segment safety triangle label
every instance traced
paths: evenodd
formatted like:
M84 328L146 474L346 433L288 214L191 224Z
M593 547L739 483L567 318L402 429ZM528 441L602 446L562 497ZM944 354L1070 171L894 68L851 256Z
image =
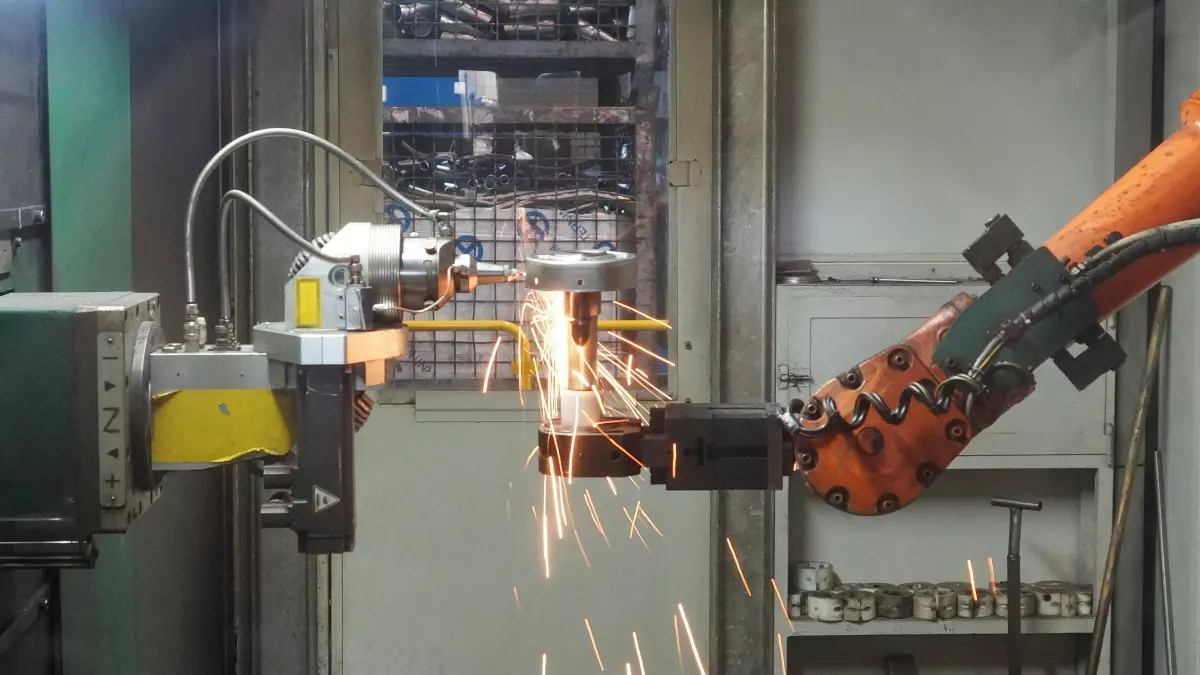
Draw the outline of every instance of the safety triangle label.
M313 503L314 505L313 514L321 513L340 502L340 498L318 486L314 485L313 490Z

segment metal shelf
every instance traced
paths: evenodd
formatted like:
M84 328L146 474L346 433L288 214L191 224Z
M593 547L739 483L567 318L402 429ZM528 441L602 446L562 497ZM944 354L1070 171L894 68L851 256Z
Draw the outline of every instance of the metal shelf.
M616 42L545 40L460 40L385 38L383 42L383 55L385 59L397 58L452 59L470 60L549 59L635 59L639 45L636 41Z
M906 619L898 620L878 619L864 623L851 623L847 622L829 623L811 620L794 621L795 629L792 635L796 637L867 636L910 635L916 636L931 635L999 635L1007 633L1007 618L994 617L981 619L956 619L941 621L930 621L919 619ZM1093 617L1054 618L1050 617L1035 617L1022 620L1022 634L1091 634L1094 622Z
M634 124L636 109L631 107L521 107L509 106L487 107L383 107L383 123L418 124L469 124L473 125L506 124Z

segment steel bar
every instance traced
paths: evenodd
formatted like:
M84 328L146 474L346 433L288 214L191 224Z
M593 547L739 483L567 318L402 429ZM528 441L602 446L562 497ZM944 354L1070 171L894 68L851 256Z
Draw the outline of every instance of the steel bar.
M0 633L0 655L2 655L18 641L21 637L36 621L40 612L48 609L50 589L48 585L43 585L34 593L8 625Z
M1156 522L1159 564L1159 579L1161 587L1165 653L1166 657L1166 675L1174 675L1177 671L1177 664L1174 631L1173 599L1171 582L1167 533L1165 483L1161 454L1160 450L1156 449L1152 452L1154 481L1156 496Z
M1102 574L1086 673L1090 675L1097 675L1103 648L1109 615L1111 611L1114 580L1132 497L1134 478L1142 453L1142 444L1150 401L1155 389L1158 372L1161 348L1165 338L1173 290L1168 286L1162 286L1157 297L1144 371L1127 452L1125 456L1121 487L1104 570Z
M1028 502L1017 500L996 498L991 500L991 505L1008 508L1010 512L1009 539L1008 545L1006 586L1008 593L1008 651L1007 655L1009 675L1021 675L1023 662L1023 647L1021 633L1021 569L1020 548L1023 514L1025 510L1041 511L1042 502Z

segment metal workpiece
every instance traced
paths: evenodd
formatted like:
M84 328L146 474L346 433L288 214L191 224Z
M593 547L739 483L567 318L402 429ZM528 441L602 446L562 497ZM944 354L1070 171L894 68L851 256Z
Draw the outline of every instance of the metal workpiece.
M1019 611L1015 615L1016 619L1033 617L1037 615L1037 608L1038 604L1037 597L1034 591L1024 588L1020 593ZM996 613L999 617L1008 618L1011 624L1014 617L1009 611L1009 601L1010 593L1007 589L997 589L996 596ZM1010 671L1013 665L1010 661Z
M839 622L845 620L845 610L846 602L839 592L829 591L814 591L806 595L806 611L809 619L824 622Z
M526 259L525 270L526 283L532 289L541 291L586 292L619 291L635 287L637 283L637 257L630 253L598 249L588 249L575 251L560 251L533 255Z
M596 373L598 352L598 319L601 307L601 294L597 292L567 293L564 302L564 310L567 316L569 344L566 349L567 361L567 372L572 374L567 383L567 390L587 392L592 387L590 382L582 380L573 374ZM560 414L560 422L569 418L564 414ZM592 419L600 419L593 415Z
M888 619L907 619L912 617L914 612L913 603L913 592L897 588L892 589L875 589L877 615L881 618Z
M288 328L281 321L256 325L253 330L254 347L272 360L297 365L350 365L403 357L407 352L408 340L407 329L401 327L362 331L312 330Z
M801 561L792 563L789 567L789 589L804 592L831 590L833 586L834 573L833 566L825 562Z
M642 428L631 421L603 425L603 431L581 429L572 437L571 428L559 428L555 432L545 423L539 428L538 437L539 456L538 469L544 475L571 475L575 478L592 478L637 476L643 467L639 459Z
M847 622L858 623L868 622L876 619L876 598L874 592L858 589L853 589L835 593L844 601L843 618Z
M149 356L149 369L151 390L157 395L178 390L194 390L269 389L283 386L283 382L277 379L273 381L267 354L257 350L251 345L241 345L235 350L220 350L208 347L196 352L157 350Z

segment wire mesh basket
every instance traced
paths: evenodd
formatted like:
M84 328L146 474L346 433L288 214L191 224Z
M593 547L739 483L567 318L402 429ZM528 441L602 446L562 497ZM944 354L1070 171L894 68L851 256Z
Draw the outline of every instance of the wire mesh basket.
M386 123L384 131L384 177L421 204L452 214L457 250L485 262L519 265L530 253L591 248L637 252L634 231L636 204L633 196L634 136L632 124L567 122L549 123L496 122L486 118L452 123ZM515 386L515 374L509 365L518 359L513 341L494 332L413 332L410 337L410 355L397 362L394 378L398 383L443 388L476 388L487 375L495 352L492 380L498 388ZM431 319L520 321L525 292L522 284L484 286L435 312ZM417 232L429 223L417 223L401 205L386 204L387 219ZM628 346L616 337L602 335L602 342L623 359ZM606 294L601 319L617 318L616 294Z
M383 3L383 11L385 36L417 39L588 41L613 42L633 41L636 37L634 0L399 0Z

